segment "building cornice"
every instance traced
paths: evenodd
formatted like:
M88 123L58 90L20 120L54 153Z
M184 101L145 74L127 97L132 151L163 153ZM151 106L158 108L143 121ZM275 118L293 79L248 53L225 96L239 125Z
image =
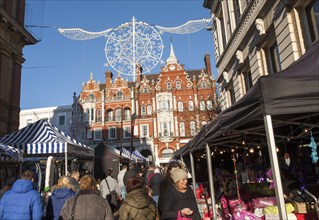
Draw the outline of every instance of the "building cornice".
M220 78L230 60L231 60L238 49L239 46L246 36L245 32L247 34L252 25L253 26L255 27L255 21L259 13L264 6L267 2L268 1L260 0L252 0L245 11L239 24L234 31L228 43L226 48L217 61L216 64L218 71L218 79Z

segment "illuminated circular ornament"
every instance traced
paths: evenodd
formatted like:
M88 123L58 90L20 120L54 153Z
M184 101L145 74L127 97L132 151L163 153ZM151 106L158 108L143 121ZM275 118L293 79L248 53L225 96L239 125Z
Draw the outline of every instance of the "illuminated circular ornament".
M136 22L133 18L133 21L124 24L115 29L112 30L107 39L105 47L105 53L108 64L114 69L124 75L134 76L135 72L136 65L140 65L144 72L148 72L154 68L160 61L163 53L163 44L161 36L155 28L144 22Z

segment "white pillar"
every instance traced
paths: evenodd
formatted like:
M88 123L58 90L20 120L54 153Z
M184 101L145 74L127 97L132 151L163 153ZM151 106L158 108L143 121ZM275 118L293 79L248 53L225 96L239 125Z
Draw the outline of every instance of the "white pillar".
M104 125L105 119L105 90L102 90L102 113L101 111L102 117L102 125Z
M156 118L153 118L153 122L154 132L154 138L157 138L158 136L157 131Z
M174 132L175 130L175 136L178 137L179 135L179 130L178 125L177 116L174 116L175 127Z
M195 107L198 108L198 101L197 94L194 94L194 97Z
M173 111L176 111L177 109L177 107L176 96L173 96Z
M158 145L154 145L155 154L154 157L155 161L155 165L159 166L160 165L159 161L158 157L159 159L158 154Z

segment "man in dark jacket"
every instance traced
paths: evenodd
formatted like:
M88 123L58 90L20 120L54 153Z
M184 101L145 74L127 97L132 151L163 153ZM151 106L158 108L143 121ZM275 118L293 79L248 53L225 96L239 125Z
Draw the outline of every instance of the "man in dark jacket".
M41 219L43 214L42 203L39 193L33 189L33 182L34 174L28 170L23 172L20 179L15 181L12 187L12 189L5 193L0 201L0 219L32 219L34 220Z
M135 165L133 164L132 163L129 167L129 170L125 172L123 179L124 184L126 187L127 180L132 177L136 177L137 175L137 173L135 169Z
M155 201L157 205L160 193L160 187L161 183L164 179L160 173L160 169L159 168L155 168L154 171L154 173L149 182L148 185L152 190L153 194L152 195L154 201Z

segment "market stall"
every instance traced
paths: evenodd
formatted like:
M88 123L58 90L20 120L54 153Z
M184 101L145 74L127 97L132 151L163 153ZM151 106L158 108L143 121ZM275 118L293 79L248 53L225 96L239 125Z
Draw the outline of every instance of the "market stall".
M51 124L51 123L44 119L42 119L30 125L17 131L7 135L0 138L0 142L6 145L10 145L16 148L21 149L24 153L24 157L29 158L46 158L49 156L54 156L60 160L64 160L64 165L65 173L69 172L68 171L68 160L81 159L89 160L93 160L94 156L94 152L92 148L88 147L74 139L69 136Z
M187 144L182 154L192 153L199 150L206 150L208 166L208 170L212 165L211 160L212 149L224 150L232 150L236 151L237 148L251 148L266 147L269 154L273 179L280 219L287 219L286 209L280 172L277 151L280 147L283 151L287 151L287 143L305 147L309 145L312 149L311 154L311 159L313 163L317 163L318 158L316 148L319 137L319 60L319 43L318 41L313 44L311 49L288 68L280 72L270 75L260 77L253 87L236 103L218 115L218 117L204 128L205 135L195 143L191 142ZM209 170L209 175L210 190L213 195L213 171ZM181 152L177 152L176 157L181 156Z

